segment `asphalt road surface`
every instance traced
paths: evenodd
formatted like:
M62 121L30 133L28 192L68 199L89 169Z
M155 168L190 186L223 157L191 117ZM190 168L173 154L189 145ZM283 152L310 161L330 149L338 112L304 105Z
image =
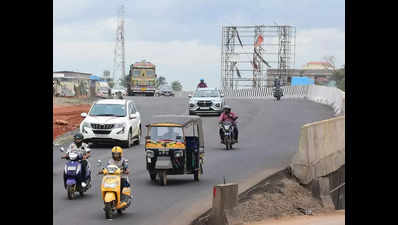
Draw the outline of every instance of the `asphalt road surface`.
M60 159L62 154L58 151L54 151L53 162L53 219L54 225L93 225L104 224L157 225L176 224L181 221L186 210L194 210L197 205L208 205L208 199L212 194L213 185L222 183L225 175L227 182L241 182L264 170L283 167L288 165L291 158L298 149L298 144L300 129L303 124L333 117L333 111L330 107L305 100L282 99L279 103L272 100L226 99L226 101L239 116L239 143L235 145L233 151L225 151L224 145L220 144L216 116L202 116L205 136L205 151L204 172L199 182L195 182L192 175L184 175L168 176L168 186L151 183L145 164L145 155L143 141L140 145L124 150L124 155L129 161L130 174L129 176L134 198L133 204L121 215L115 215L112 221L106 220L103 209L104 205L100 195L100 188L101 176L95 175L99 169L95 165L97 160L107 161L111 156L111 145L92 149L92 155L89 160L93 171L92 187L83 198L79 196L74 200L68 200L63 184L62 174L65 161ZM143 136L147 135L145 126L154 114L187 114L188 98L176 97L128 97L134 99L142 118Z

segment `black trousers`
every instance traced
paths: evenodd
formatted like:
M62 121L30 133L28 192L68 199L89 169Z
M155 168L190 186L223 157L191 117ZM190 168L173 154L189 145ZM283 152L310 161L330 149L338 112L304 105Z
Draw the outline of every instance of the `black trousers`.
M234 126L234 136L235 138L233 139L238 140L238 129L236 125L232 125ZM219 130L220 137L222 141L224 138L224 133L221 127Z

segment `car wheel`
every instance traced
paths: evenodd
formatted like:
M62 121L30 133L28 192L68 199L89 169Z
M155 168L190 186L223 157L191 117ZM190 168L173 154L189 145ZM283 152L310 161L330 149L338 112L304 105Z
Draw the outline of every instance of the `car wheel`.
M128 134L128 138L124 145L126 145L123 147L127 148L130 148L131 147L133 142L132 141L132 136L131 129L130 129Z
M140 145L141 141L142 131L140 126L138 134L138 138L134 143L134 145Z

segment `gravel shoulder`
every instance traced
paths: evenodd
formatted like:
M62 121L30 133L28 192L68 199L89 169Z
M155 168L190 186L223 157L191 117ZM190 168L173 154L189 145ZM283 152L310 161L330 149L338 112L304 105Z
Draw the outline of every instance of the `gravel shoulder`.
M330 213L317 215L315 216L301 216L287 217L280 219L271 219L259 222L249 224L252 225L344 225L345 223L345 210L337 210L337 211Z

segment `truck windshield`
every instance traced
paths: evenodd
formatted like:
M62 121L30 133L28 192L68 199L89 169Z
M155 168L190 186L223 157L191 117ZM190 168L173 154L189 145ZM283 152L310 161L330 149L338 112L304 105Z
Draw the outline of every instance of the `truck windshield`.
M183 141L182 136L183 138L183 132L181 127L151 127L150 136L152 141ZM176 138L178 137L179 139Z
M146 69L140 68L142 69L136 68L134 68L133 71L133 76L136 77L140 76L143 71L145 71L146 77L154 77L155 75L155 73L153 69Z
M89 115L92 116L109 116L122 117L126 116L126 114L125 105L119 104L95 104L91 110L90 111Z
M195 97L218 97L219 95L218 91L214 90L199 90L198 92L197 90L194 96Z

